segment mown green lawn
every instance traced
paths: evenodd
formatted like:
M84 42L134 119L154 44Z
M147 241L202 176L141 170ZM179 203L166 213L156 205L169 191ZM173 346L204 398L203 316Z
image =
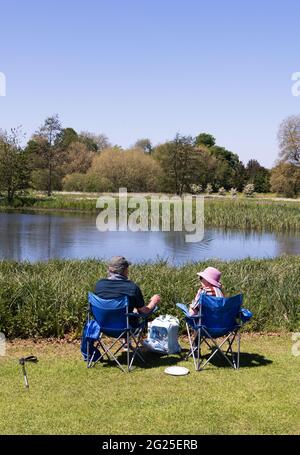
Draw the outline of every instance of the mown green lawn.
M201 372L194 372L192 362L179 361L179 356L161 357L147 355L151 365L146 368L139 366L129 374L125 374L114 366L103 364L87 371L81 358L78 343L74 344L24 341L9 343L6 357L0 357L0 434L221 434L299 434L300 430L300 357L293 356L291 350L293 342L289 333L278 336L244 335L242 342L241 368L238 372L218 363ZM39 364L27 366L30 388L29 392L24 388L22 375L17 358L30 354L38 355ZM189 366L190 375L182 377L174 377L164 374L164 367L175 364Z

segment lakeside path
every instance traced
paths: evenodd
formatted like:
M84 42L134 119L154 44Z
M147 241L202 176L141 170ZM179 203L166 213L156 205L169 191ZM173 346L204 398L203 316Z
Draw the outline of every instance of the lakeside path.
M54 195L71 196L78 200L82 199L86 199L95 200L99 197L102 196L122 197L122 193L114 193L116 192L108 193L93 193L71 192L61 191L59 192L53 192ZM263 196L257 195L252 198L247 198L240 196L236 198L240 200L246 199L256 200L286 202L300 202L300 198L289 198L270 196ZM166 199L176 195L173 194L161 193L127 193L127 197L133 196L134 197L138 196L147 197L155 196L158 197L166 197ZM208 195L201 193L200 195L207 199L230 200L235 199L229 195L221 196L216 194ZM189 193L184 195L190 195Z

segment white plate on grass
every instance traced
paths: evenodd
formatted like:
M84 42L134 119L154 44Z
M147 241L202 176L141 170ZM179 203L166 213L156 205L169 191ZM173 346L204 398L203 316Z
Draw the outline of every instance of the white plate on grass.
M174 366L170 366L172 367L168 367L163 371L167 374L177 376L181 376L186 375L189 373L189 369L188 369L184 367Z

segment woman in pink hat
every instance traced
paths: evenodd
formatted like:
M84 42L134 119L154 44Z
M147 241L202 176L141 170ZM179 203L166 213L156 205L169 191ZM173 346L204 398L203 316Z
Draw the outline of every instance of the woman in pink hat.
M201 272L197 273L201 281L201 285L195 297L195 298L190 306L189 311L191 315L196 315L199 310L199 299L201 294L204 293L211 296L222 297L224 296L222 289L222 285L220 281L221 276L221 272L217 269L213 267L208 267Z

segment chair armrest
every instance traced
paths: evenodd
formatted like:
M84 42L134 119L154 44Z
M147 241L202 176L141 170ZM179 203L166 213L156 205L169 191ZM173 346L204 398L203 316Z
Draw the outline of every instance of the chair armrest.
M190 319L199 319L200 317L200 315L192 315L190 314L186 305L181 303L177 303L176 305L184 314L184 315Z
M240 315L242 323L243 324L244 324L250 320L253 316L253 313L249 310L245 308L241 308Z

